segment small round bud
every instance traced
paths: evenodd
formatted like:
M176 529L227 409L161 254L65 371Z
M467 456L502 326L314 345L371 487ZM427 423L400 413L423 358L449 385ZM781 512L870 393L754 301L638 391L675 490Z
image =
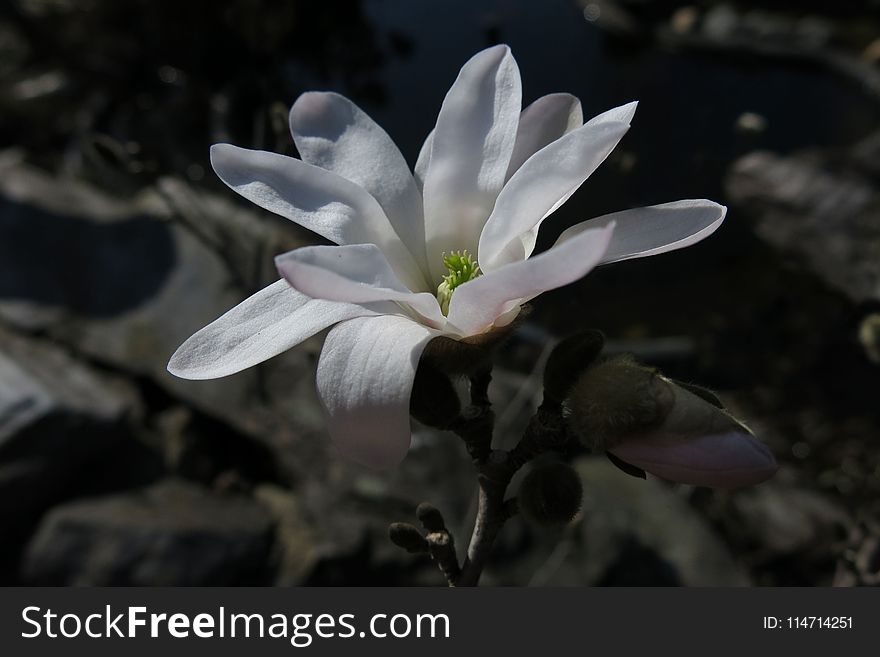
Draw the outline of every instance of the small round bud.
M432 532L441 532L445 530L445 523L441 513L438 509L429 503L423 502L416 508L416 515L419 520L427 531Z
M416 527L408 523L397 522L390 525L389 530L389 538L394 544L412 554L423 553L429 551L429 545L427 540Z
M559 342L551 353L545 366L544 375L544 394L546 399L557 404L562 403L571 388L585 369L590 366L602 350L604 343L604 337L601 332L594 330L587 330L568 337Z
M523 480L518 493L519 507L525 519L538 527L556 527L567 524L575 517L581 507L583 492L581 480L573 468L562 462L536 466Z
M410 400L410 412L413 417L423 424L441 429L449 426L451 422L457 418L461 410L461 402L458 394L449 376L440 371L430 362L423 359L419 364L413 384Z

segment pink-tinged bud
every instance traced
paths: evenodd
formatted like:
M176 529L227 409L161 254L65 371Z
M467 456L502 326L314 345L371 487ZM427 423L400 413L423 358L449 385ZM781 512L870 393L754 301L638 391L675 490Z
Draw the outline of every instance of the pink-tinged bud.
M774 455L745 425L726 411L656 372L629 359L612 359L599 364L586 371L574 387L567 401L570 426L585 444L593 449L606 450L621 460L663 479L693 485L720 488L733 488L757 484L770 478L778 468Z
M655 441L654 435L624 442L609 451L622 460L663 479L698 486L717 488L736 488L758 484L770 478L778 469L775 458L768 448L750 433L737 431L720 434L695 436L678 443L666 444Z

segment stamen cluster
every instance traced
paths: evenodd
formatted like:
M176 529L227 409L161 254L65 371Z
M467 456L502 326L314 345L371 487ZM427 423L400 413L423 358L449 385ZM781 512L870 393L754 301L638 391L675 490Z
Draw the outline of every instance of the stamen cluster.
M454 251L448 254L443 253L443 263L449 272L443 279L437 290L437 298L444 316L448 314L449 304L455 289L462 284L476 278L482 274L478 263L469 253L467 249L462 251Z

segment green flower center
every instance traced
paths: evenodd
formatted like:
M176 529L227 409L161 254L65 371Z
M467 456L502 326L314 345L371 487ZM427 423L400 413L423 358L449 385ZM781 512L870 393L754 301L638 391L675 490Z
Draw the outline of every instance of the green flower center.
M465 249L464 251L456 251L449 254L443 254L443 264L450 273L445 275L437 290L437 298L444 316L448 314L449 304L455 289L462 284L479 277L482 273L477 262Z

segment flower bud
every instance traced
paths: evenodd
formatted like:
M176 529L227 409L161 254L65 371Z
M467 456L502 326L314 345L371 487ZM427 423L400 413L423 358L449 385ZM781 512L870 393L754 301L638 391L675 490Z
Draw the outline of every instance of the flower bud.
M580 510L583 492L581 480L573 468L562 462L535 466L522 481L518 494L519 508L526 520L540 527L556 527L569 523Z
M418 529L414 526L408 523L402 523L398 522L390 525L389 530L389 537L392 542L403 549L412 554L426 553L429 548L428 542Z
M776 473L777 465L771 452L745 425L723 409L715 396L701 388L687 388L628 358L616 358L599 363L585 372L573 387L567 401L569 427L585 445L595 450L606 450L622 461L667 480L699 486L732 488L760 483Z
M416 515L426 530L430 532L440 532L445 531L445 522L441 513L438 509L429 503L424 502L419 504L416 510Z
M688 383L672 379L670 379L674 384L679 386L710 403L720 409L725 409L724 405L715 393L707 389L692 383Z
M582 373L572 387L566 401L569 426L585 445L593 449L602 450L618 443L624 438L659 426L670 412L674 403L674 395L668 381L654 370L638 363L629 356L619 356L599 362Z

